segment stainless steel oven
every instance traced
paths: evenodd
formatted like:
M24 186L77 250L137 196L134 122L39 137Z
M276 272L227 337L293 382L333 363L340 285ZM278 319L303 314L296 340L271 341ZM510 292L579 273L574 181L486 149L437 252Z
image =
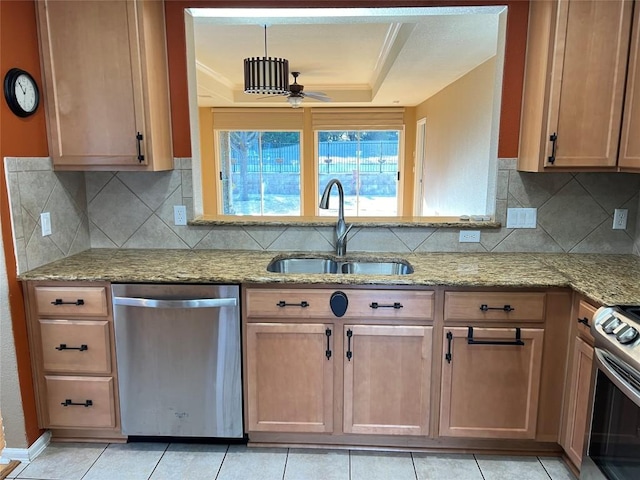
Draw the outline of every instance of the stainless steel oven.
M595 338L594 365L593 369L591 415L587 435L586 449L581 470L580 480L640 480L640 335L640 307L601 307L594 316L591 328Z

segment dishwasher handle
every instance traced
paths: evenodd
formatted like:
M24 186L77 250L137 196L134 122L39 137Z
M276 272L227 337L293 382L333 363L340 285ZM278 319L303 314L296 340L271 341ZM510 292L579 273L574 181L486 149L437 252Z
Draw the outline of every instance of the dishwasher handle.
M237 298L205 298L197 299L169 300L148 298L130 297L124 297L114 296L112 304L117 305L134 307L155 308L212 308L233 306L237 306Z

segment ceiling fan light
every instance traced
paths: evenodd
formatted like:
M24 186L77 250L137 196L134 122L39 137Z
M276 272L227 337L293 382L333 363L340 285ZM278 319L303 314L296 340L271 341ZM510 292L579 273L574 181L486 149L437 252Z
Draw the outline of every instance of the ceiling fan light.
M271 95L283 95L289 93L289 71L288 60L280 58L270 57L253 57L244 59L244 93L252 94Z
M288 103L293 107L291 108L298 108L300 107L302 103L303 97L299 96L294 96L290 95L287 99Z

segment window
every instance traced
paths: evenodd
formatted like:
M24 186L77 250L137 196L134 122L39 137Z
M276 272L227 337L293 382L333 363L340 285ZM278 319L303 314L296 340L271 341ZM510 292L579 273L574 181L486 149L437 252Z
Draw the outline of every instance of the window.
M222 215L289 216L301 216L301 174L301 153L300 132L291 131L217 130L217 138L221 191L221 211Z
M334 131L317 131L317 151L318 190L321 195L330 179L337 178L343 185L345 197L345 215L363 217L370 216L396 216L398 212L398 183L400 140L400 132L396 130L358 130ZM331 201L329 210L319 210L319 216L336 216L338 201Z

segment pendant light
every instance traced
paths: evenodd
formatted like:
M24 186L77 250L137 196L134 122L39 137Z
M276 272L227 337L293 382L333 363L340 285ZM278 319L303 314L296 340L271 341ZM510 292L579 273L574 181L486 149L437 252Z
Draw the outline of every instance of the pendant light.
M289 71L288 60L280 58L270 57L267 56L267 25L264 26L265 46L265 52L264 57L252 57L244 59L244 93L252 94L271 95L284 95L289 93Z

